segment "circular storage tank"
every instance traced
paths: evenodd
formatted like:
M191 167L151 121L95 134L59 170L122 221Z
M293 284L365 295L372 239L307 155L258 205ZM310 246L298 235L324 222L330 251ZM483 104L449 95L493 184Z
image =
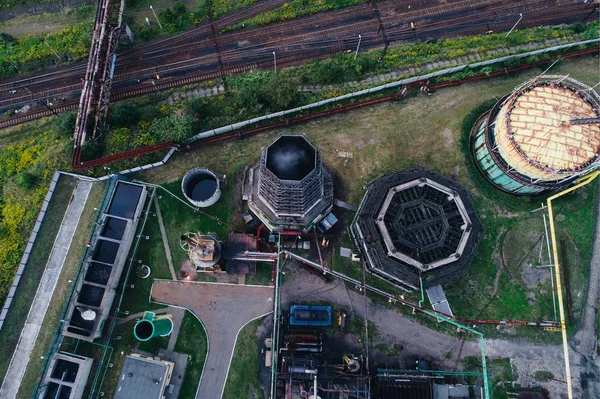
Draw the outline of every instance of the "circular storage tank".
M600 98L594 90L579 82L565 76L546 76L525 84L501 100L487 113L480 118L471 132L471 150L477 166L484 177L502 191L519 195L528 195L557 190L600 166L600 125L596 120L600 115Z
M213 172L205 168L195 168L186 173L182 181L182 191L185 197L194 205L198 207L207 207L213 205L220 197L221 193L219 180Z

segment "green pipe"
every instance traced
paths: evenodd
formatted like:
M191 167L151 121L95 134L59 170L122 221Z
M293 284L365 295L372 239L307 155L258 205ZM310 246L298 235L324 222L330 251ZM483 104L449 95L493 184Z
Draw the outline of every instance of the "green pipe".
M137 322L134 327L134 335L137 340L141 342L149 341L150 339L161 336L162 337L167 336L173 331L173 322L170 317L161 316L157 317L155 313L147 311L144 315L144 317Z
M420 288L421 292L421 298L419 302L418 303L419 308L422 308L422 304L424 301L424 295L423 284L421 275L419 275Z

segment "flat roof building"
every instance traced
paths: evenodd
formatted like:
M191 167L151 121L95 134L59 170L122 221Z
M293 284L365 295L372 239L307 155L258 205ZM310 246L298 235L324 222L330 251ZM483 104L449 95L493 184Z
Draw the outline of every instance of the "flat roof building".
M138 354L133 354L127 356L123 365L116 390L114 395L114 399L163 399L166 387L169 385L174 367L174 363Z

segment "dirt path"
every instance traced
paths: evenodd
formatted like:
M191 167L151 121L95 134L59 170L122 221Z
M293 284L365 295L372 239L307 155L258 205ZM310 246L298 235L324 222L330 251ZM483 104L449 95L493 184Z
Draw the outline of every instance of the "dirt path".
M434 330L413 321L393 310L368 300L368 319L376 324L380 332L385 333L390 342L402 343L404 347L403 356L418 356L435 360L439 366L451 370L455 369L457 355L460 350L460 356L480 356L479 344L474 341L466 341L461 351L460 340ZM565 378L562 346L554 344L538 344L524 340L486 339L486 355L495 358L510 358L516 373L516 382L522 386L542 386L549 390L551 398L567 398L565 384L555 381L542 383L534 378L535 372L541 370L550 371L558 381ZM326 283L321 276L300 267L291 280L284 283L282 291L282 307L288 309L290 302L323 300L339 306L351 308L362 318L365 314L363 295L353 290L347 290L344 284L338 281ZM592 354L584 356L572 348L570 354L575 398L600 398L599 389L600 374L598 370L597 357ZM452 354L452 360L444 360L448 352Z

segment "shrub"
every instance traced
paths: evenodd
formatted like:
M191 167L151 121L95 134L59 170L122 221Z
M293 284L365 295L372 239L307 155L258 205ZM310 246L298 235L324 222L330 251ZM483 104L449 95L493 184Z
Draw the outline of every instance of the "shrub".
M77 116L78 115L74 112L61 113L54 121L53 124L53 128L56 133L62 136L73 137Z
M110 120L112 125L120 127L125 127L132 126L138 123L140 119L140 113L138 109L135 105L128 103L121 103L116 106L110 115Z
M31 189L36 185L37 181L37 177L34 175L30 173L26 172L22 172L18 174L17 174L15 178L15 183L20 187L26 189Z
M169 141L180 142L190 137L193 131L192 126L193 121L192 117L188 115L185 115L180 117L174 116L170 116L165 118L155 119L150 126L149 131L151 135L157 138L161 141Z
M546 382L554 378L554 376L552 372L539 370L534 373L534 378L539 381L542 382Z

